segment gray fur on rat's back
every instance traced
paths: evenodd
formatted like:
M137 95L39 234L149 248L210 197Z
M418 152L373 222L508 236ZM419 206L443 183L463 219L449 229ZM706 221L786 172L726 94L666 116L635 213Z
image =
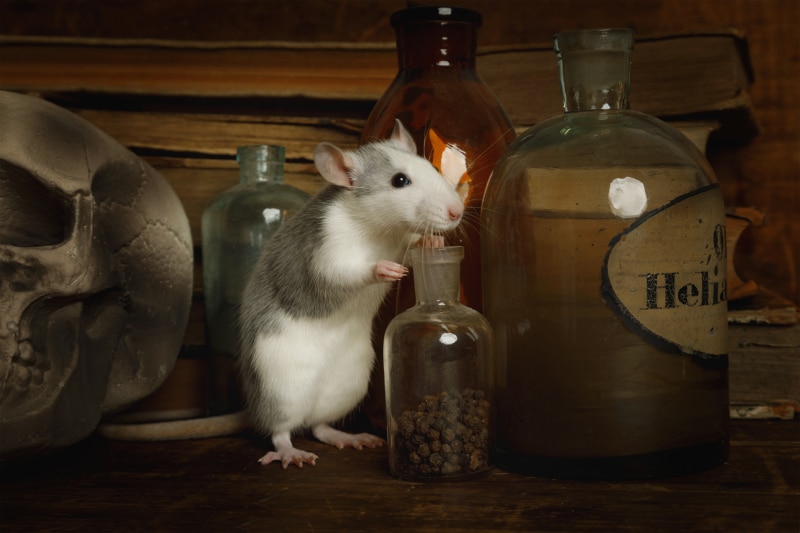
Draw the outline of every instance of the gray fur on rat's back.
M302 215L288 220L266 245L245 288L240 320L242 353L249 354L253 352L257 336L261 334L272 335L280 332L282 321L277 318L284 312L293 317L320 317L330 313L341 299L342 287L335 287L311 272L311 258L318 249L323 230L323 218L327 208L346 189L329 184L303 208ZM270 398L260 385L257 374L243 367L244 390L250 405L258 401L275 406L279 405L275 398ZM262 423L272 426L281 422L284 416L278 409L272 409L261 414ZM310 260L296 262L296 252ZM239 361L240 366L247 365L247 361Z
M250 279L244 297L243 331L247 338L258 333L274 333L277 326L270 320L278 309L296 318L305 317L318 318L329 314L343 297L344 288L334 286L311 271L311 261L294 261L295 253L310 259L318 250L323 230L323 219L326 209L345 189L341 187L328 185L304 207L303 217L295 217L285 223L286 228L279 232L268 242ZM291 254L286 252L292 248L296 250Z
M319 318L329 314L353 290L342 286L333 285L313 272L310 259L319 250L319 244L323 238L323 221L327 208L348 189L334 185L326 185L303 209L302 215L288 220L277 234L267 243L248 283L244 296L242 323L245 340L258 333L272 333L277 326L270 318L276 310L281 310L296 318L304 317ZM372 167L388 167L390 162L386 154L371 145L365 145L360 149L371 162ZM357 197L369 196L374 188L370 182L355 183L352 193ZM286 252L293 248L308 260L297 263L294 255Z

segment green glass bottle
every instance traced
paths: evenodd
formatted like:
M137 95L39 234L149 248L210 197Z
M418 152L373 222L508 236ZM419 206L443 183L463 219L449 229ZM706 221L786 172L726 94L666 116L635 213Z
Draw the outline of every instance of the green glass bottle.
M310 195L283 182L285 155L284 146L255 145L238 147L239 183L216 197L204 211L201 222L203 279L207 343L210 352L209 367L209 415L216 415L236 411L244 406L239 390L235 360L238 349L238 333L237 316L244 287L265 243L277 230L283 222L295 214L309 199Z

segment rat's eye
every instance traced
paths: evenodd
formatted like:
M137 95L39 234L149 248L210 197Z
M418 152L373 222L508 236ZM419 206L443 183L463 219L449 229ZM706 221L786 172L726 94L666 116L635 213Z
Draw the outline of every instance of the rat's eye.
M402 173L396 173L391 179L391 185L396 188L402 188L407 186L411 184L411 180L406 174Z

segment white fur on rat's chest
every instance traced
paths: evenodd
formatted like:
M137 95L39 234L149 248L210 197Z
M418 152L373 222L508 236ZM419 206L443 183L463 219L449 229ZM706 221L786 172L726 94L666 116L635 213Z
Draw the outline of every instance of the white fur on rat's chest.
M283 325L277 334L258 338L255 351L258 355L257 372L261 373L270 396L278 401L280 424L271 431L289 431L323 422L332 422L343 417L353 409L366 393L375 358L372 343L373 318L392 284L375 279L376 262L385 259L400 262L412 237L402 232L388 234L370 231L359 226L353 219L351 210L334 205L326 215L322 243L312 258L312 270L332 284L347 289L346 295L332 312L323 317L311 318L283 317Z
M340 419L350 412L365 395L374 363L374 353L371 342L371 320L357 320L350 309L340 309L323 318L294 320L291 326L274 337L257 340L257 349L261 356L262 370L270 391L270 396L278 400L279 424L271 431L292 431L301 427L310 427L320 423L329 423ZM269 379L270 376L284 376L279 379Z
M364 293L355 297L365 299L357 304L360 309L364 305L375 304L374 312L389 288L388 283L378 283L375 288L375 267L378 261L385 260L400 262L415 236L401 229L396 229L392 231L375 229L377 225L365 224L363 220L359 220L358 203L342 203L330 207L323 228L322 244L313 259L313 269L334 284L355 289L364 288Z

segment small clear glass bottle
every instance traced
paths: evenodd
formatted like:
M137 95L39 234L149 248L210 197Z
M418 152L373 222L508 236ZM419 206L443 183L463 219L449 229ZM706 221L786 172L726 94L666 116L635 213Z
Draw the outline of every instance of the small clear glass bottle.
M724 463L728 449L728 388L725 220L721 191L711 168L700 151L679 131L654 117L627 109L633 32L625 29L572 31L555 37L565 114L545 121L523 133L500 160L487 187L482 213L485 313L495 331L498 465L517 471L552 477L624 479L676 475Z
M237 315L246 281L266 242L277 230L283 222L295 214L309 199L310 195L283 182L285 155L285 147L270 145L241 146L237 150L237 161L239 165L239 183L213 199L202 215L201 223L203 280L207 343L209 350L209 414L214 415L236 411L243 406L234 362L238 351L238 336Z
M459 265L465 253L462 246L439 248L412 248L411 253L417 304L394 318L388 326L384 339L384 369L389 461L390 472L398 478L413 481L439 481L467 479L486 472L493 466L490 455L493 444L492 342L490 325L480 313L459 303Z

